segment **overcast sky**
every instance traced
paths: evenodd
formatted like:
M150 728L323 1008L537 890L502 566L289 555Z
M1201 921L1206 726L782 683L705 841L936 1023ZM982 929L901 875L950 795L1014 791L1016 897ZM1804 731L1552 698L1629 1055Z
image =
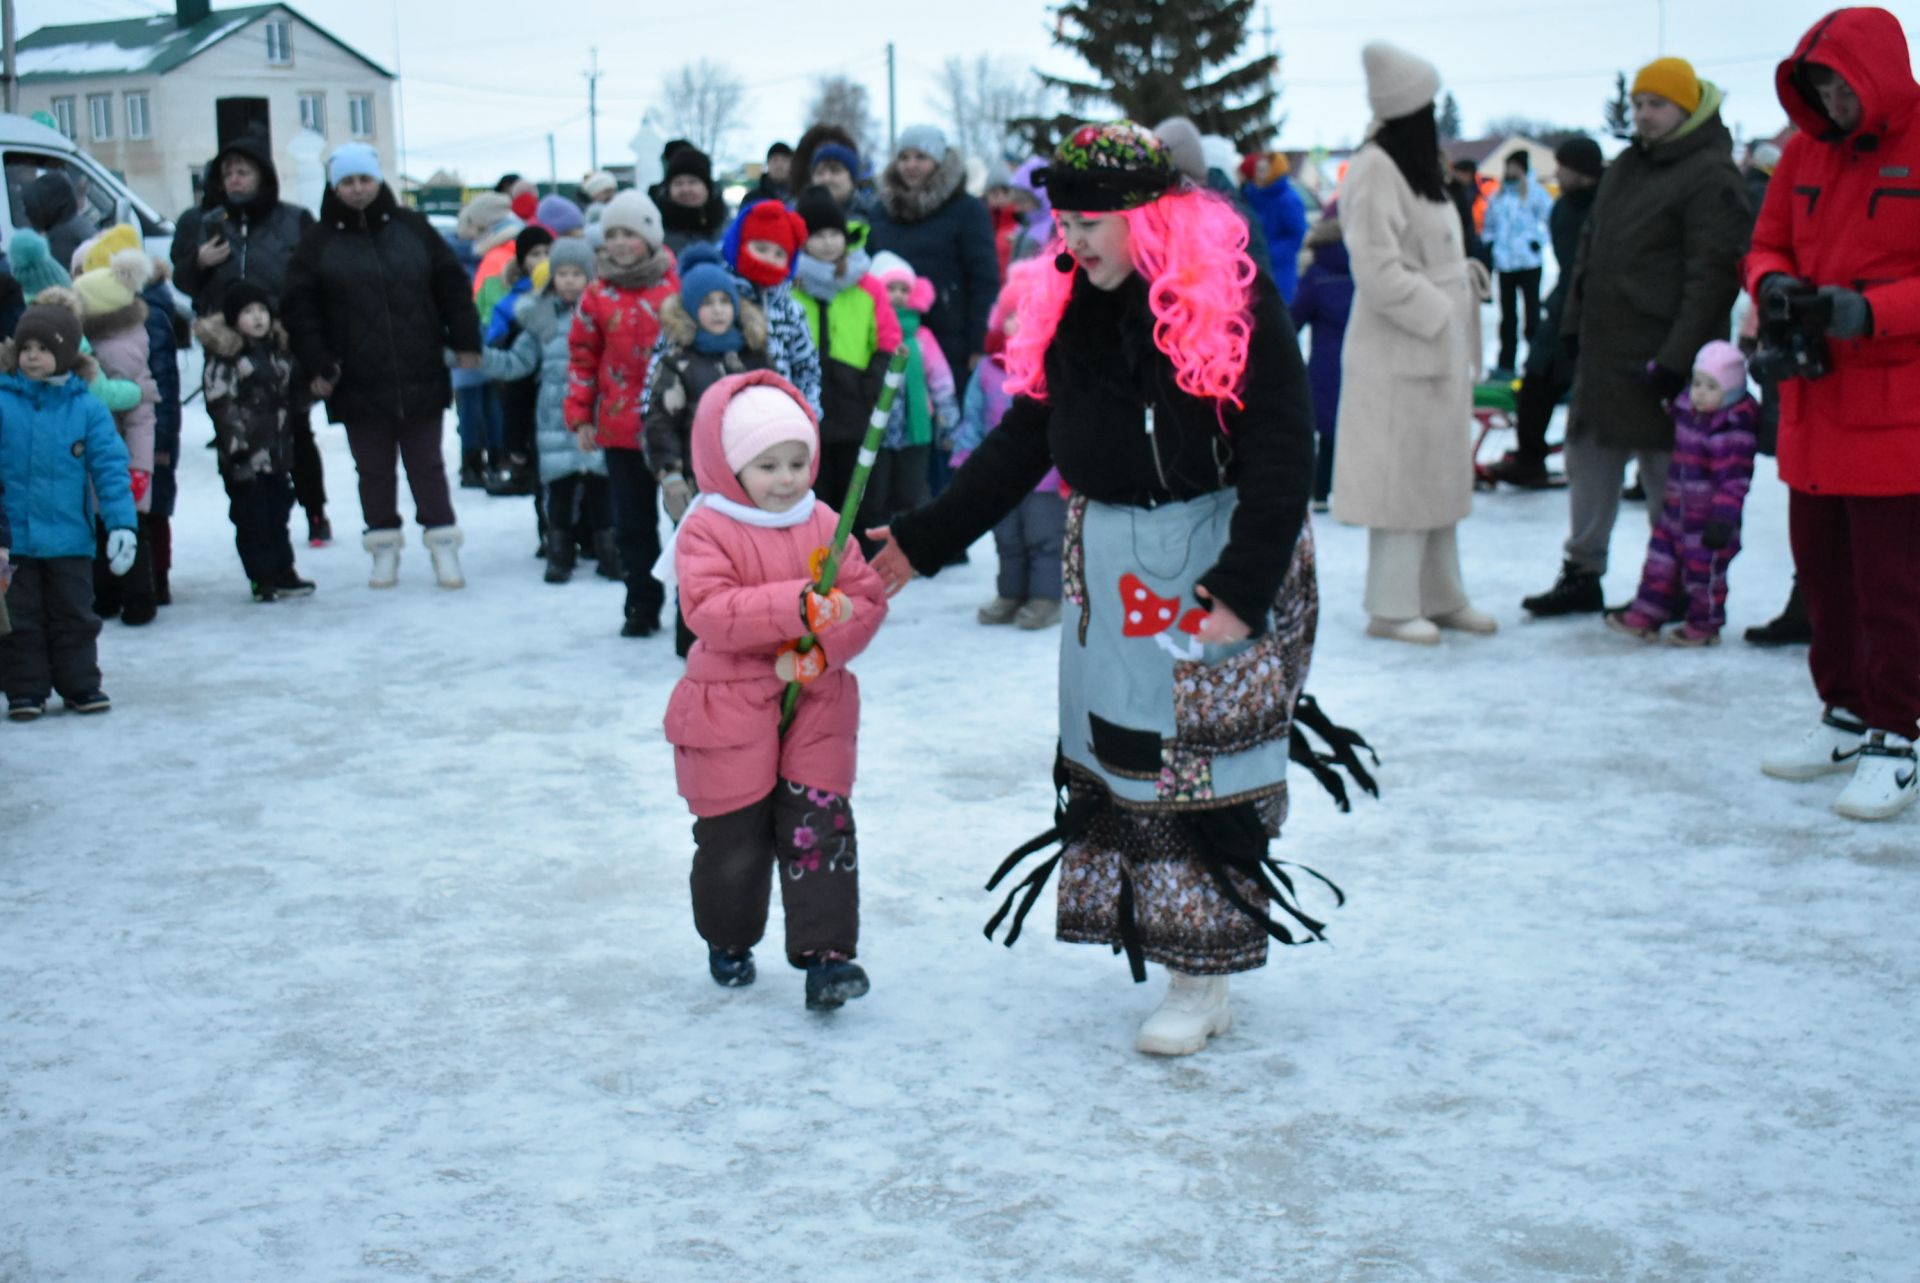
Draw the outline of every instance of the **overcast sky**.
M586 79L590 46L599 49L601 161L627 160L644 111L659 104L662 72L702 57L725 63L749 85L748 122L721 161L758 158L772 140L796 138L817 76L840 71L869 85L882 127L886 111L885 45L896 44L898 124L935 119L933 77L944 58L985 53L1068 75L1086 74L1083 64L1050 44L1051 10L1035 0L837 0L808 4L759 0L570 0L553 5L501 0L301 0L296 10L375 60L400 71L406 170L419 177L445 166L484 186L506 168L547 176L546 133L554 132L559 176L576 180L589 166ZM1272 4L1256 9L1255 28L1269 16L1281 55L1285 147L1353 142L1367 120L1358 49L1369 39L1388 38L1434 61L1459 102L1470 136L1491 118L1519 114L1596 130L1617 69L1628 72L1661 53L1661 14L1665 10L1665 52L1686 56L1729 93L1724 117L1740 136L1772 133L1786 123L1771 86L1774 65L1830 6L1808 0L1556 0L1342 0L1337 4ZM166 12L164 0L16 0L19 27ZM1888 5L1911 31L1920 17L1918 1ZM1264 39L1256 29L1249 48L1258 53Z

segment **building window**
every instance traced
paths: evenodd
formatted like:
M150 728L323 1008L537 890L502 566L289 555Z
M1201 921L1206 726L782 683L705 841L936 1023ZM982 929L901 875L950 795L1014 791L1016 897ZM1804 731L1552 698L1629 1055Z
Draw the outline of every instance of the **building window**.
M283 19L274 19L265 23L268 62L272 65L283 66L292 64L290 21Z
M77 140L76 98L70 96L53 98L52 108L57 130L70 140Z
M127 137L132 140L143 140L151 138L149 96L146 92L130 93L125 94L125 101L127 121Z
M323 92L301 92L298 97L300 122L303 128L326 137L326 113L325 96Z
M113 135L113 107L111 94L89 94L87 100L90 122L90 133L93 140L110 140Z
M375 136L374 119L374 104L372 94L349 94L350 129L353 137L360 139L370 139Z

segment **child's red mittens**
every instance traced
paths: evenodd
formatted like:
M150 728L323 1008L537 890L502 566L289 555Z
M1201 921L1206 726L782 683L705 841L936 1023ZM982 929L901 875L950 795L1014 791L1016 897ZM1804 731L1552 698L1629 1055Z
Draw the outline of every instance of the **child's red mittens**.
M144 500L150 487L152 473L136 469L130 469L130 481L133 494L136 504Z
M776 657L775 666L777 676L783 681L800 683L803 687L825 674L827 665L824 649L817 643L804 652L798 650L798 641L790 641L782 644Z

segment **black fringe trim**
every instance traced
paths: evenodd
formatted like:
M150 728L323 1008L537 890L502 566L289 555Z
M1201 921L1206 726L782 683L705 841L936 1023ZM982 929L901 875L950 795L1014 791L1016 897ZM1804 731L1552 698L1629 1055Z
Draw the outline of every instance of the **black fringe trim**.
M1379 795L1378 784L1362 763L1355 749L1364 750L1376 768L1380 765L1377 753L1358 732L1336 725L1311 695L1303 693L1296 702L1289 751L1290 760L1307 768L1333 798L1341 811L1350 813L1351 806L1345 782L1336 768L1344 768L1362 789L1377 799ZM1328 745L1329 752L1318 752L1306 734L1310 729Z
M1296 883L1286 870L1295 869L1321 883L1334 895L1336 907L1344 906L1347 897L1339 886L1310 866L1270 858L1267 852L1269 841L1256 807L1251 804L1179 815L1198 846L1202 863L1223 898L1285 946L1324 940L1325 925L1301 908ZM1054 771L1056 802L1054 826L1014 849L989 878L985 890L994 891L1029 857L1057 843L1060 849L1016 883L984 928L989 941L1004 922L1009 924L1003 944L1010 948L1020 936L1025 921L1071 842L1087 833L1095 816L1112 802L1105 789L1072 789L1065 757L1057 749ZM1341 769L1362 789L1377 799L1380 789L1355 750L1364 751L1377 769L1379 756L1359 733L1333 723L1311 695L1301 694L1295 708L1289 757L1309 770L1346 813L1352 808ZM1134 913L1134 887L1123 866L1121 872L1118 912L1120 939L1113 951L1125 953L1135 982L1146 980L1145 961ZM1259 909L1240 892L1229 873L1236 872L1253 880L1294 927ZM1316 750L1304 731L1312 730L1329 747L1327 752Z

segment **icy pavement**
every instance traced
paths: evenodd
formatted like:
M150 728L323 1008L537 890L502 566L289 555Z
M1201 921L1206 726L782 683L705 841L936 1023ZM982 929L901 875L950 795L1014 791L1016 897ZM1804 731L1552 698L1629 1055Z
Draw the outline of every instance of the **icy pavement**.
M866 658L861 818L869 997L828 1018L802 1011L800 979L767 947L757 987L723 992L708 979L686 899L690 835L658 724L676 669L669 640L617 638L619 588L585 574L565 588L540 583L529 503L459 492L469 589L438 592L414 531L395 592L368 591L349 460L338 428L322 431L340 544L299 556L319 595L265 608L248 601L199 414L189 413L173 605L147 630L108 623L101 646L112 715L0 726L0 1278L10 1283L285 1280L1191 1280L1910 1280L1920 1274L1915 1162L1920 818L1862 827L1826 811L1839 783L1777 784L1754 769L1761 748L1816 715L1802 652L1755 652L1736 635L1780 606L1789 581L1783 494L1764 460L1732 579L1730 644L1706 653L1637 647L1588 620L1526 624L1516 603L1555 575L1564 493L1483 495L1461 534L1470 589L1504 631L1425 650L1361 637L1364 532L1319 522L1324 613L1312 691L1381 749L1384 797L1344 817L1299 773L1283 854L1320 866L1351 893L1326 946L1289 950L1233 986L1237 1026L1200 1056L1168 1063L1136 1055L1130 1036L1161 986L1133 987L1117 958L1052 942L1050 895L1013 952L981 939L992 865L1047 822L1055 635L977 627L994 554L909 590ZM1624 508L1608 597L1630 596L1646 534L1639 507Z

